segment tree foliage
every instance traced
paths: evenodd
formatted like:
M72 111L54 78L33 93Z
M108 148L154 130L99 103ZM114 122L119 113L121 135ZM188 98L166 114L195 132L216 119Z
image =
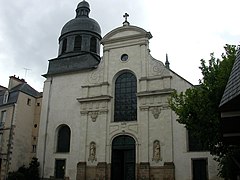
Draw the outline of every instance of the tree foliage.
M222 139L220 118L219 109L219 105L227 83L228 79L230 75L233 64L236 58L238 47L234 45L227 45L224 47L225 51L222 55L220 59L216 58L212 52L210 55L210 59L207 64L205 60L201 59L201 67L200 67L203 77L199 82L199 85L193 87L189 89L187 89L185 93L182 92L178 94L177 91L173 93L169 102L171 108L178 116L178 122L185 125L186 128L192 132L194 136L202 142L205 149L209 149L210 153L216 156L218 161L220 162L220 175L226 176L222 170L227 167L224 164L224 158L226 161L226 157L229 151L229 146L223 144Z
M20 167L17 171L13 172L9 172L7 180L37 180L41 179L39 177L39 165L40 165L37 158L34 157L30 163L29 162L29 166L28 168L24 166L24 165Z

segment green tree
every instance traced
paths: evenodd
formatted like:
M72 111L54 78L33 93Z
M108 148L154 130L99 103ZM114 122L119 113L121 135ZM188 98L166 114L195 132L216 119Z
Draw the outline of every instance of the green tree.
M24 165L20 167L17 171L13 172L9 172L7 180L37 180L41 179L39 177L39 165L40 165L37 158L33 157L31 162L29 163L29 167L26 168Z
M234 45L227 45L224 47L225 51L222 55L220 59L216 58L212 52L210 55L210 59L207 64L205 60L201 59L201 67L200 67L203 77L199 82L199 85L193 87L181 93L174 92L171 97L169 101L170 107L178 116L177 122L184 124L187 129L190 130L194 137L195 137L201 141L205 149L208 149L212 155L215 155L216 159L219 163L219 174L220 176L228 178L228 174L232 172L226 172L232 170L227 167L232 159L228 156L232 153L228 153L234 151L239 147L229 146L225 145L222 141L221 126L221 120L219 112L219 105L227 83L228 79L230 75L233 64L236 58L238 47Z
M32 160L29 165L28 172L28 179L31 180L29 179L34 180L39 180L39 169L40 163L39 163L37 158L33 157Z

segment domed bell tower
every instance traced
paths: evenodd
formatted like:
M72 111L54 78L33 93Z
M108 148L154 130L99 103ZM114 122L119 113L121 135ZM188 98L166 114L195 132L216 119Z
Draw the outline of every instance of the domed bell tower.
M90 70L96 68L100 62L101 58L100 57L100 49L101 33L101 29L98 23L93 19L89 17L90 9L89 2L83 1L78 4L76 11L76 17L65 24L61 30L61 34L59 38L59 46L58 57L54 59L49 60L49 65L47 74L43 76L55 75L65 73L70 73L76 71L86 70Z

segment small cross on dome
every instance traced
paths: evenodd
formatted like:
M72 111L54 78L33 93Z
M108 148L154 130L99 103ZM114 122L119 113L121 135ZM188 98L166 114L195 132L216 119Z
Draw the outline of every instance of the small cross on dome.
M129 15L130 14L126 13L122 16L125 18L125 22L127 22L127 17L128 19Z
M126 13L122 16L126 19L125 20L123 23L124 26L128 26L129 25L129 21L128 23L127 18L130 16L128 15L130 14Z

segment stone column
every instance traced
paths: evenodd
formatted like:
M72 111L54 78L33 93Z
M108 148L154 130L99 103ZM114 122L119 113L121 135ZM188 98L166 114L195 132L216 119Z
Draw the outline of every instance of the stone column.
M81 143L79 145L79 158L80 162L86 162L87 156L87 151L88 151L86 142L87 136L88 119L87 112L85 111L81 111L80 122L81 120L80 135L80 141Z
M148 107L140 107L139 125L140 131L140 139L139 154L139 158L137 163L144 162L149 162L149 129L149 112Z
M146 45L144 44L143 43L140 47L141 54L140 55L142 65L140 66L142 67L141 72L141 77L146 77L147 75L147 60L146 56L147 58L146 53Z
M109 50L104 50L104 56L103 54L104 62L104 75L103 80L104 82L108 82L108 73L109 59Z

